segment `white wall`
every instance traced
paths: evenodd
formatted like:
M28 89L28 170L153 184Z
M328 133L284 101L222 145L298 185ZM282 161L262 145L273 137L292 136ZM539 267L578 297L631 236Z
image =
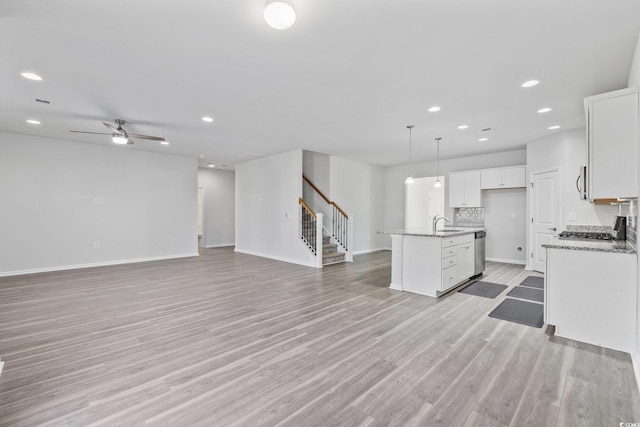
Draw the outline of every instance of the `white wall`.
M311 266L315 266L315 258L307 248L303 245L299 236L299 207L298 200L302 195L302 149L253 160L236 165L235 182L236 205L235 230L236 251Z
M208 248L224 246L233 246L235 242L235 171L201 168L198 171L198 187L204 188L204 219L203 217L204 235L203 246Z
M581 200L575 184L579 173L579 167L587 165L587 145L585 128L555 134L543 139L531 142L527 146L527 183L532 173L541 172L555 168L560 170L561 191L562 197L560 231L568 225L612 225L618 208L611 206L597 206L586 200ZM576 213L576 221L570 221L568 216L572 213Z
M445 215L451 219L452 211L449 207L447 186L449 172L509 166L522 165L527 163L526 149L451 159L444 159L440 161L440 174L445 176ZM384 192L385 196L384 207L384 230L403 229L405 222L405 197L404 182L408 169L407 164L386 168L384 172ZM437 162L423 162L412 164L413 177L435 176L437 171ZM385 236L384 244L386 248L390 248L390 238Z
M0 132L0 236L0 276L68 268L197 255L197 160L191 158L146 152L124 147L112 147Z
M640 35L639 35L635 50L634 56L632 61L632 65L630 70L628 82L628 87L636 86L640 86Z
M346 213L354 215L354 242L351 249L355 254L384 249L384 237L377 232L384 230L384 213L383 206L385 198L384 187L384 168L363 163L331 156L331 183L330 187L331 199L337 203Z

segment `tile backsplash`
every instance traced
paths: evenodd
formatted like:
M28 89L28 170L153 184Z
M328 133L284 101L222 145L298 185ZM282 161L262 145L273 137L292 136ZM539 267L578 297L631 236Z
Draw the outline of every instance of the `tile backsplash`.
M453 223L454 226L465 227L484 227L485 215L484 208L480 207L475 207L473 208L454 208Z

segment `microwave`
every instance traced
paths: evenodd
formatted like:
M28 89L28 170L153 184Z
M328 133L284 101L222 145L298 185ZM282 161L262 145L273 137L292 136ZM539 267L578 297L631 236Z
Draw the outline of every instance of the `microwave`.
M579 194L579 198L582 200L588 200L587 187L587 167L582 165L579 169L579 173L578 177L576 181L576 187Z

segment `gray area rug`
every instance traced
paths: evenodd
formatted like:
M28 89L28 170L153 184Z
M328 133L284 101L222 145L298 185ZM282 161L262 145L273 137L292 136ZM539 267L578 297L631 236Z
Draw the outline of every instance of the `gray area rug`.
M477 281L467 286L463 289L459 290L458 292L492 299L497 297L501 293L509 286L489 282Z
M544 302L544 292L542 289L538 289L520 286L517 286L511 290L507 295L516 298L528 300L538 302Z
M507 298L488 315L491 317L533 327L540 328L543 326L543 305L536 303Z
M524 286L533 288L544 289L544 277L528 276L528 277L524 279L522 283L521 282L519 286Z

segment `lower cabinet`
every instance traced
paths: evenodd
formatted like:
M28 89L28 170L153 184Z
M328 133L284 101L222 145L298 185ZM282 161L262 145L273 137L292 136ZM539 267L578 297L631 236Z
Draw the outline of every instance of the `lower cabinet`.
M545 305L544 316L545 323L555 326L555 334L559 336L630 353L635 341L637 294L637 285L636 254L546 248Z
M441 237L437 236L402 235L392 235L392 280L390 288L434 297L438 297L447 291L470 278L474 273L474 233L468 233L463 235Z

